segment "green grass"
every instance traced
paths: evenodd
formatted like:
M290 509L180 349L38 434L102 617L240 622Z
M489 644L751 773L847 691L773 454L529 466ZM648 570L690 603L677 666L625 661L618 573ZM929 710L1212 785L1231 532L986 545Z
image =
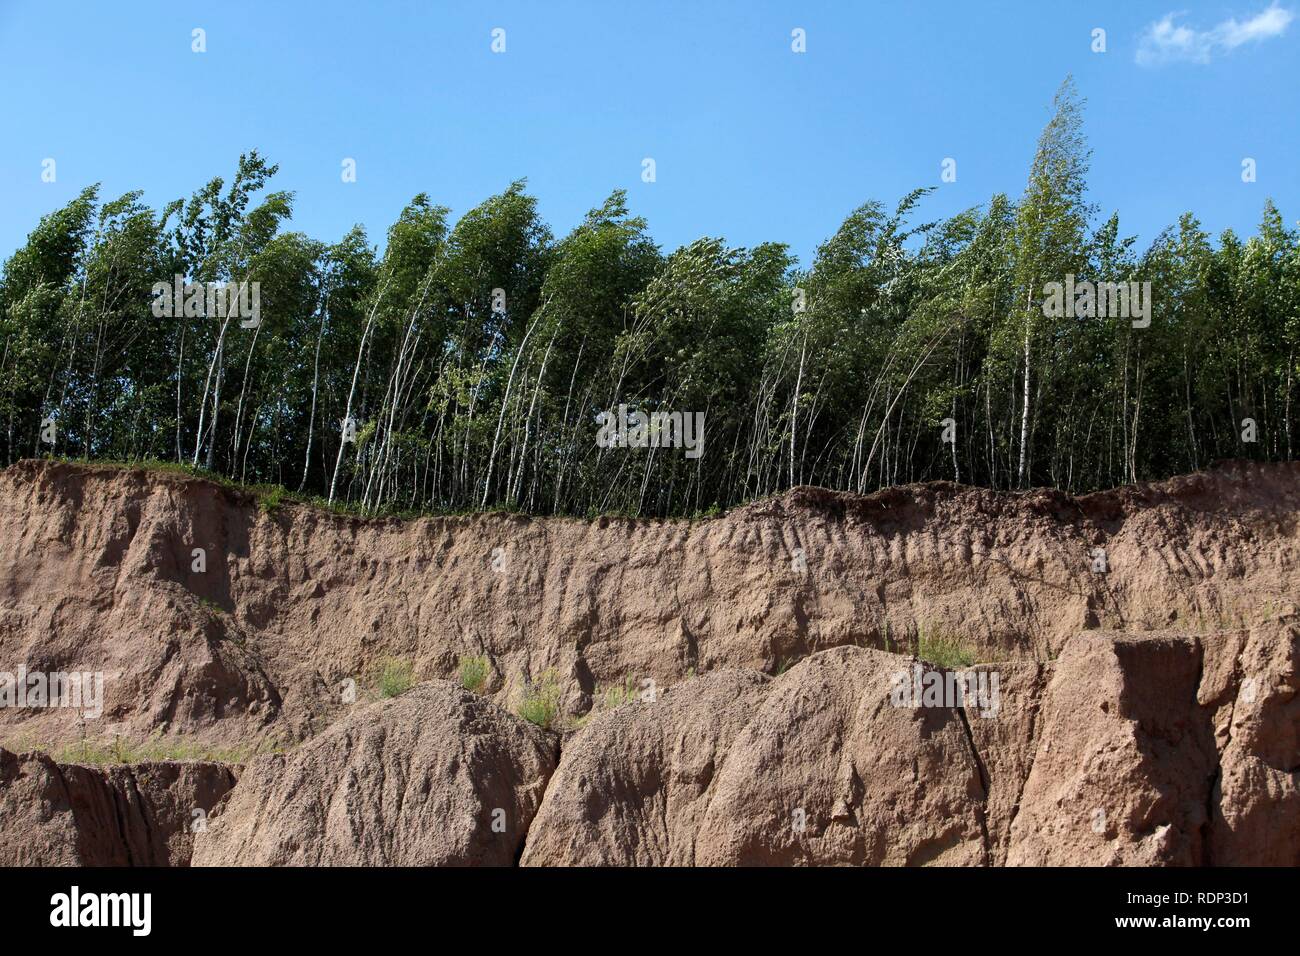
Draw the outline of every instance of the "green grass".
M702 510L696 510L689 516L689 520L693 522L703 521L723 517L726 513L721 504L715 501L709 508Z
M481 693L486 685L491 669L487 656L462 656L459 661L458 673L461 685L466 691L477 694Z
M407 508L396 505L388 505L367 509L356 503L340 501L330 502L323 497L294 493L280 485L270 484L248 484L239 482L202 467L168 460L146 459L131 461L63 456L50 459L72 464L125 469L134 469L203 479L230 490L253 497L264 514L274 514L286 501L337 514L353 517L395 517L408 518L445 513L436 511ZM462 513L476 513L476 509L465 509Z
M516 711L520 717L544 729L550 729L557 718L559 707L560 691L557 673L552 669L548 669L534 682L530 682L526 690L524 698Z
M607 689L604 694L602 710L613 710L628 703L633 702L639 699L639 691L635 681L630 677L626 677L621 685L615 685Z
M637 683L632 677L625 677L622 683L605 688L603 694L599 685L594 689L592 706L586 713L570 719L563 725L565 730L580 730L597 715L615 710L627 704L639 701L641 692ZM687 677L694 677L694 668L692 668Z
M385 699L398 697L408 691L415 682L414 668L409 660L393 657L379 659L373 670L373 682L380 697Z
M152 472L167 473L200 478L231 489L240 490L248 490L253 486L245 486L216 472L207 469L201 466L193 466L187 463L148 458L132 461L102 458L89 458L69 456L58 456L51 459L65 463L89 466L125 469L138 469Z
M968 667L975 663L975 655L958 636L929 627L922 626L918 628L917 649L917 657L943 668L957 668Z
M598 709L594 707L585 713L572 718L565 722L561 729L568 731L578 731L583 729L598 713Z
M41 459L85 466L143 470L199 478L253 498L264 513L272 515L287 502L342 516L366 519L401 519L466 517L484 514L533 515L516 502L498 502L483 508L471 505L441 507L433 506L414 507L393 502L366 507L358 502L340 500L328 501L324 496L301 494L279 485L243 483L202 467L174 461L147 458L132 461L44 454ZM641 520L646 518L629 505L622 508L599 509L591 506L582 513L547 515L556 519L573 520L618 519ZM725 514L725 510L716 504L707 509L673 519L692 522L712 520Z
M259 507L265 514L274 514L279 507L283 497L287 493L282 486L272 486L270 490L259 496Z
M781 676L802 659L798 655L793 655L789 657L780 657L776 660L772 676L777 677Z

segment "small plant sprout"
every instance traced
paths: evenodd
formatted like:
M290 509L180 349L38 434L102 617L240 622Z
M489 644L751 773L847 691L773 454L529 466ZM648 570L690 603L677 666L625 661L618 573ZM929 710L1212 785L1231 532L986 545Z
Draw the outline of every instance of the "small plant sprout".
M485 688L491 669L487 656L462 656L459 661L458 674L462 688L471 693L480 694Z
M931 626L923 626L918 627L917 650L917 657L946 669L968 667L975 662L974 654L957 635L948 633Z
M524 698L516 711L520 717L544 729L551 729L559 712L560 689L557 672L553 669L548 669L535 681L529 683L526 689Z
M374 684L381 698L394 698L406 692L415 683L414 669L410 661L402 658L389 657L380 659L376 664L374 670Z

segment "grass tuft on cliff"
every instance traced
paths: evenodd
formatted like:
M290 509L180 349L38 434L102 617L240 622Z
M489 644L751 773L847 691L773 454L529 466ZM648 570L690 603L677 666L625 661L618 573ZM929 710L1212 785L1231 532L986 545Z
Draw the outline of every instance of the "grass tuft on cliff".
M558 675L553 669L548 669L534 682L530 682L517 712L520 717L544 729L551 729L559 712L560 691Z
M971 666L975 663L975 654L958 636L931 626L920 626L918 632L916 656L945 669L953 669Z
M485 687L491 670L489 662L486 656L462 656L459 661L458 674L461 685L464 690L479 695Z
M415 683L414 668L410 661L402 658L389 657L380 659L376 664L373 671L373 682L380 697L386 699L398 697L408 691Z

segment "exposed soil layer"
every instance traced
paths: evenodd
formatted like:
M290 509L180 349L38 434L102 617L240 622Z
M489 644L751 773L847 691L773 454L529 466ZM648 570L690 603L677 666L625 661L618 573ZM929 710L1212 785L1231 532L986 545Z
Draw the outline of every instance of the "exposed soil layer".
M174 473L26 461L0 473L0 671L103 671L104 714L92 720L70 708L0 708L0 742L51 745L84 737L175 738L217 746L287 745L288 753L257 758L239 775L219 764L154 764L100 771L0 752L0 821L30 834L8 862L184 864L197 863L851 864L1300 863L1300 700L1297 696L1300 465L1227 464L1207 473L1075 498L1056 492L999 493L935 482L858 496L805 488L702 521L575 520L489 515L408 520L350 518L287 503L267 513L250 494ZM996 707L949 701L901 708L893 696L920 640L958 646L999 682ZM524 724L513 713L527 686L550 671L560 686L559 733ZM372 669L387 657L408 660L423 683L396 700L370 702ZM450 685L462 656L485 656L490 671L482 697ZM634 701L605 710L607 688L634 686ZM230 791L209 825L191 830L193 809L207 810ZM175 778L141 787L140 775L171 767Z
M0 842L0 866L188 866L195 836L207 828L207 815L236 783L235 769L221 764L164 762L97 768L57 764L45 755L36 753L19 756L0 748L0 824L5 837Z

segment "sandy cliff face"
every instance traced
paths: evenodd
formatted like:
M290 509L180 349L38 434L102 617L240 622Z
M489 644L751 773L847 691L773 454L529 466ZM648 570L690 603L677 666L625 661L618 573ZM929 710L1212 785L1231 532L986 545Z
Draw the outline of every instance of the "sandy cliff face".
M107 710L96 730L139 735L159 731L241 741L260 736L300 741L343 714L344 683L384 655L409 658L423 677L452 677L461 654L487 655L493 667L488 690L502 704L516 699L523 680L555 667L562 679L569 713L585 712L596 687L652 678L662 687L721 666L773 672L817 650L846 645L906 649L920 628L960 634L983 660L1046 660L1080 630L1102 628L1208 630L1227 620L1295 609L1300 549L1300 466L1248 466L1074 499L1055 493L1000 494L939 484L893 489L863 498L803 488L712 521L544 520L491 515L407 521L352 519L289 505L267 515L248 497L204 481L156 473L26 462L0 473L0 659L49 669L103 669ZM41 736L81 734L61 713L23 716L28 730ZM193 571L195 548L204 549L205 571ZM1093 569L1104 548L1106 573Z
M0 840L0 866L184 866L189 864L195 836L207 826L207 815L236 783L232 769L220 764L163 762L101 769L57 764L43 754L16 755L0 748L0 819L5 839Z
M997 713L980 706L893 707L891 678L912 661L868 650L845 648L815 654L775 680L754 684L728 672L687 682L654 703L635 703L598 718L567 745L529 834L522 862L527 865L695 863L700 864L1180 865L1243 864L1300 865L1300 754L1297 750L1295 663L1300 633L1293 623L1207 639L1177 635L1080 634L1051 664L985 665L1000 676ZM1274 648L1269 661L1251 657L1253 645ZM701 719L701 704L718 719Z
M0 473L0 669L103 671L104 715L91 721L67 709L0 709L0 742L53 744L86 735L171 736L223 744L280 743L289 753L256 760L198 842L198 862L512 862L531 864L847 863L920 864L1300 862L1300 703L1296 696L1300 465L1230 465L1206 474L1076 498L1052 492L1005 494L935 483L861 497L803 488L708 521L573 520L486 515L406 521L353 519L286 504L267 514L245 493L170 474L27 461ZM995 717L959 704L896 708L889 694L921 631L960 639L1001 683ZM563 726L627 679L652 693L561 734L520 727L512 713L526 683L553 669L559 680ZM427 684L395 702L367 703L365 674L383 657L407 658ZM492 666L483 700L447 687L462 655L484 655ZM440 843L423 832L440 799L457 807L463 831ZM521 842L483 841L481 808L504 808ZM0 813L29 804L9 776L0 785ZM472 739L486 756L482 765L444 760ZM391 844L356 837L376 826L394 831ZM20 760L53 776L59 767L30 754ZM257 807L280 807L273 827Z

